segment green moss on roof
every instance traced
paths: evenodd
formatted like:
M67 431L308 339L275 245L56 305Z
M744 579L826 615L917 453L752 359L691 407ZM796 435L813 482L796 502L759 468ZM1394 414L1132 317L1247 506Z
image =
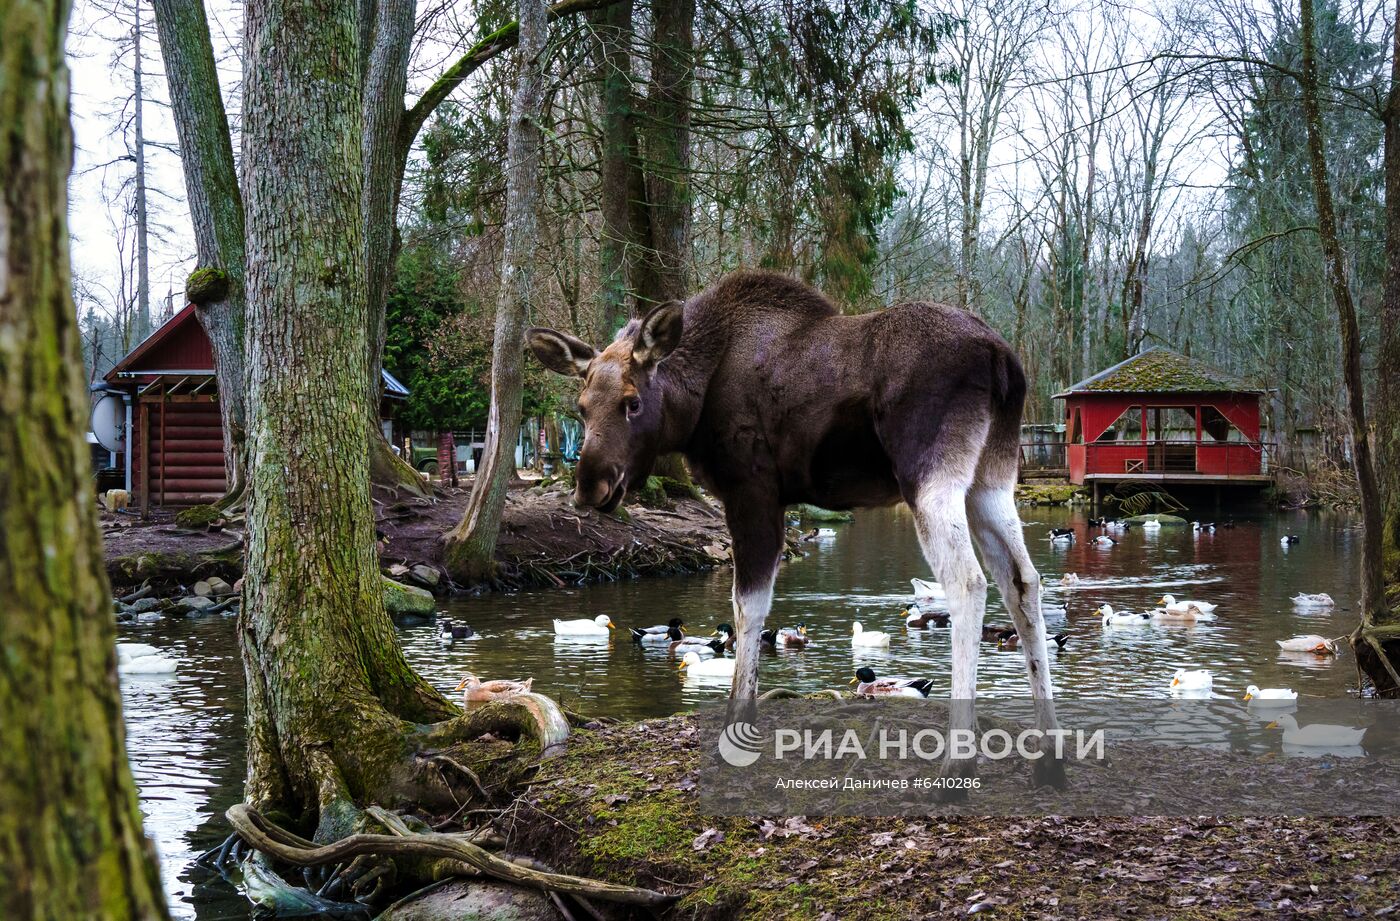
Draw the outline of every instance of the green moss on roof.
M1072 386L1066 392L1260 392L1261 388L1252 385L1232 375L1197 360L1157 346Z

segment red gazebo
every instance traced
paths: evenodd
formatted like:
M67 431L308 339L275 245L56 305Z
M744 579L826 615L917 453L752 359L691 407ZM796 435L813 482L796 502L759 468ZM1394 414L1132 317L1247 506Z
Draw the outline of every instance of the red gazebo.
M1266 446L1261 440L1261 398L1265 391L1195 359L1156 346L1071 386L1054 398L1065 400L1067 459L1071 483L1093 485L1096 502L1101 482L1143 481L1181 484L1258 486L1273 481L1267 470Z

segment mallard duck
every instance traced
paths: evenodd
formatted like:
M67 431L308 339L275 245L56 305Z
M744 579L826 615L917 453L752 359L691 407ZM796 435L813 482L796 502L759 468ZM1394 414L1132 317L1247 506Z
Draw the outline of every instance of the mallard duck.
M162 653L157 647L141 643L116 643L119 672L123 674L138 675L148 675L171 674L177 670L178 663L175 659Z
M1071 573L1066 573L1059 579L1059 584L1063 586L1071 586L1079 584L1081 580L1077 573L1069 572Z
M914 605L902 611L907 629L923 629L931 627L948 627L950 620L950 613L945 611L929 611L921 610Z
M1330 607L1336 605L1333 599L1328 593L1300 593L1297 595L1293 596L1291 600L1294 605L1298 607Z
M1291 689L1281 688L1266 688L1262 689L1255 685L1249 685L1243 698L1246 701L1257 700L1261 701L1288 702L1295 701L1298 696L1297 692Z
M998 641L997 646L1002 649L1009 650L1019 649L1021 645L1020 634L1013 630L1008 635L1004 634ZM1063 650L1069 638L1069 633L1062 632L1048 637L1055 645L1057 649Z
M1048 535L1048 539L1053 543L1072 543L1075 539L1075 534L1072 528L1052 528Z
M633 640L637 642L650 643L662 643L669 642L668 634L673 629L683 629L685 625L681 618L672 618L667 624L641 628L634 627L629 629Z
M1104 604L1095 612L1100 616L1103 626L1135 626L1151 624L1151 615L1146 612L1137 613L1125 611L1115 611L1110 604Z
M1292 715L1282 715L1268 724L1265 728L1270 729L1283 728L1283 740L1284 744L1306 747L1352 747L1360 745L1366 730L1330 724L1311 724L1300 728Z
M1211 522L1204 523L1199 521L1192 521L1192 531L1198 533L1210 533L1215 531L1216 527L1215 523Z
M705 677L732 677L737 660L725 658L704 659L694 651L688 651L678 666L678 670L684 670L688 676Z
M887 648L890 644L890 634L876 631L865 631L860 622L856 621L852 626L852 645L862 647L880 647Z
M468 702L483 702L504 699L531 692L533 677L522 681L502 679L483 681L477 676L469 674L459 684L455 690L464 692L464 700Z
M1158 602L1163 609L1171 613L1186 613L1192 609L1202 614L1211 614L1219 605L1201 600L1184 600L1178 601L1173 594L1166 594Z
M735 632L733 626L726 622L718 625L712 635L712 636L721 638L723 651L733 652L735 647Z
M563 620L555 619L553 623L555 634L560 636L605 637L610 635L609 631L615 627L608 615L599 615L592 619Z
M1106 527L1108 523L1107 517L1090 517L1087 522L1090 527Z
M867 666L857 669L850 683L856 685L854 692L856 697L869 697L898 696L923 698L928 696L932 686L931 680L924 678L915 679L895 677L878 677L872 668Z
M1210 690L1213 685L1213 676L1209 670L1201 669L1192 670L1178 669L1175 673L1170 685L1171 689L1177 691L1189 691Z
M695 651L703 657L708 657L718 654L723 649L723 640L687 636L678 628L671 628L668 632L667 637L669 641L668 653L675 656L682 656L689 651Z
M761 632L759 640L766 645L775 647L780 646L792 648L803 648L810 642L806 632L806 623L799 623L794 627L784 627L777 630L768 629Z
M946 600L946 592L939 582L915 578L910 579L916 601L937 601Z
M1284 547L1288 547L1299 542L1301 538L1295 534L1288 534L1280 537L1280 544Z
M456 624L452 621L444 619L439 625L439 641L445 645L450 645L454 640L470 638L475 634L470 626L463 624Z
M1017 635L1014 626L1003 624L984 624L981 630L981 641L1000 644L1008 638Z
M1091 545L1103 548L1107 548L1116 545L1117 541L1111 537L1104 535L1097 535L1090 541Z
M1178 607L1173 609L1163 608L1153 609L1150 613L1153 620L1160 623L1191 624L1216 620L1215 615L1202 612L1198 608L1192 607L1182 608Z
M1297 652L1309 652L1319 655L1335 655L1337 651L1336 641L1314 634L1298 635L1286 640L1276 640L1277 645L1284 651Z

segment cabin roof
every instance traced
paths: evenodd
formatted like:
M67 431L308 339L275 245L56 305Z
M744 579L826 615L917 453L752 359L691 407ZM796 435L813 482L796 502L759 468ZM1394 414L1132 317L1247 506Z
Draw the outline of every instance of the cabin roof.
M212 351L205 333L197 318L193 304L187 304L117 362L105 377L109 386L144 375L214 375ZM410 395L410 390L387 370L380 369L385 398L405 401Z
M1200 361L1157 345L1073 385L1055 396L1058 400L1074 394L1095 393L1263 393L1264 389L1250 384L1238 377Z

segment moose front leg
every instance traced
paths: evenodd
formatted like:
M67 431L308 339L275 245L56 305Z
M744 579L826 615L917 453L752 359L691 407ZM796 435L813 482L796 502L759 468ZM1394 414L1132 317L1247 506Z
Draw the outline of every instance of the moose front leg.
M784 524L782 508L770 502L750 499L726 502L726 517L731 536L734 567L733 602L736 636L736 667L730 696L732 702L752 701L757 697L760 636L771 605L774 583L783 547Z

